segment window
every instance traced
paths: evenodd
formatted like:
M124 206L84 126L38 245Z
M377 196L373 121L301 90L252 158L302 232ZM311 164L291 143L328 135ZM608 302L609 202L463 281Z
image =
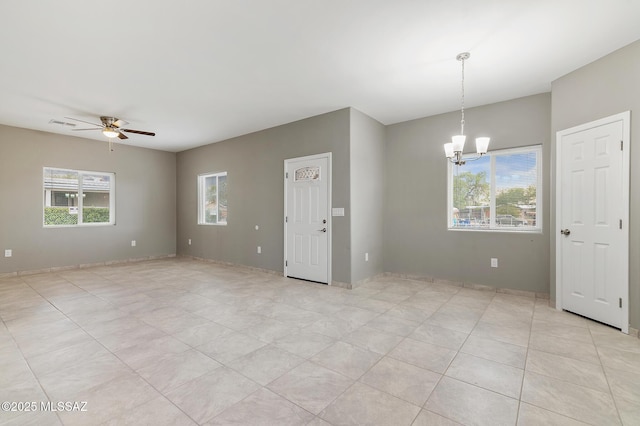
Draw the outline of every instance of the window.
M541 169L541 146L528 147L492 151L475 161L469 161L463 166L449 165L448 194L448 229L516 231L538 231L542 229L541 218L537 214L541 209L542 174Z
M226 225L227 221L227 172L204 174L198 176L198 224L211 224Z
M82 171L44 167L43 172L44 204L43 213L43 226L111 225L115 223L115 198L114 194L115 182L115 174L111 173Z

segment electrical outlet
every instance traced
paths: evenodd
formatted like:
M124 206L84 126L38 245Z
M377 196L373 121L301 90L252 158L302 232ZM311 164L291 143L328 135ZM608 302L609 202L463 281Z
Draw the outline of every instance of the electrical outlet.
M369 260L369 254L367 253L365 253L365 261L368 262Z
M131 242L131 246L134 247L136 246L136 240L132 240Z
M188 245L192 245L192 240L190 239L188 239Z
M5 249L5 257L12 257L12 249Z
M261 246L257 246L257 253L260 254L261 254Z
M497 268L498 266L498 259L496 258L491 258L491 267L493 268Z

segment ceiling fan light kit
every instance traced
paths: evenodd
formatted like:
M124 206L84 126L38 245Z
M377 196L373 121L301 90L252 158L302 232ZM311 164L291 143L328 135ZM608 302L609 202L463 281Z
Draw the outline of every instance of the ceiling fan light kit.
M121 134L120 133L117 129L110 126L106 126L102 131L103 134L108 138L114 138L119 136Z
M112 139L117 138L124 140L129 138L123 132L138 134L149 136L155 136L155 132L151 132L121 128L130 123L115 117L101 116L100 118L101 124L93 123L86 121L69 117L64 118L69 119L98 127L79 129L72 129L72 131L101 130L101 131L105 137L109 138L110 144Z

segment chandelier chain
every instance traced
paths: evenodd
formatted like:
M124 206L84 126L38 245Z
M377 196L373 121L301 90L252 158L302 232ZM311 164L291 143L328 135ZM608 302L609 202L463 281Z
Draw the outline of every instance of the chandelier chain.
M464 68L465 58L463 57L460 59L462 64L461 69L462 70L461 87L461 135L464 135L464 126L465 122L464 115L465 95L464 86Z

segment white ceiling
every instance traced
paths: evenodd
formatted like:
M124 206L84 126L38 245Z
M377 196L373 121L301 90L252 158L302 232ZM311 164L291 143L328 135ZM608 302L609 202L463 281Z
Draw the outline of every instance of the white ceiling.
M129 134L128 144L170 151L179 151L351 106L386 124L390 124L459 109L460 64L454 57L465 50L472 53L466 64L466 106L480 105L548 91L553 80L640 38L640 0L201 0L111 0L102 2L81 0L34 1L1 1L0 6L0 124L105 140L99 131L73 132L68 128L48 123L52 119L66 121L65 116L98 123L100 114L129 120L129 128L157 132L155 137Z

